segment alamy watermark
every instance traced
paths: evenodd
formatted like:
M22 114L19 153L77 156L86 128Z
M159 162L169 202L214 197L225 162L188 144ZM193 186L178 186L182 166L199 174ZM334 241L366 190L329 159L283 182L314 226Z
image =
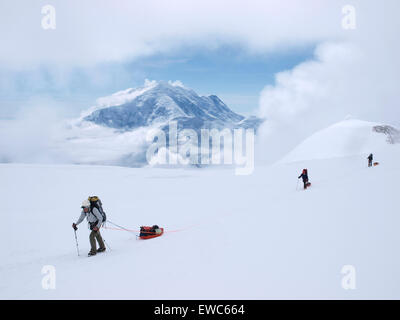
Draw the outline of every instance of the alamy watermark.
M355 290L356 288L356 270L354 266L352 265L344 265L341 270L341 273L344 275L341 281L341 285L343 289L348 290Z
M50 5L46 5L42 7L41 12L43 16L41 21L41 25L44 30L55 29L56 29L56 11L54 6Z
M345 5L342 9L343 18L342 19L342 28L346 30L352 30L356 29L356 10L354 6L350 5Z
M250 175L254 170L254 129L245 129L241 128L231 129L226 128L221 130L215 129L200 129L200 140L198 132L193 129L183 129L178 132L178 125L176 121L171 121L168 126L168 130L154 129L149 131L146 138L151 144L146 153L147 162L152 165L235 165L235 175Z
M41 285L44 290L52 290L56 289L56 271L55 266L51 265L45 265L44 267L43 265L41 272L44 277L42 278Z

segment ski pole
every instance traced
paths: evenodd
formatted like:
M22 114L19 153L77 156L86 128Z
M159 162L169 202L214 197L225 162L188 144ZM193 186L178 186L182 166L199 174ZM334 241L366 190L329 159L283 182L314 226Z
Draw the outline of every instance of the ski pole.
M298 190L299 179L297 180L296 191Z
M103 239L103 240L107 248L111 251L112 251L112 250L104 238Z
M76 243L77 250L78 256L80 256L79 251L79 249L77 237L76 230L74 230Z

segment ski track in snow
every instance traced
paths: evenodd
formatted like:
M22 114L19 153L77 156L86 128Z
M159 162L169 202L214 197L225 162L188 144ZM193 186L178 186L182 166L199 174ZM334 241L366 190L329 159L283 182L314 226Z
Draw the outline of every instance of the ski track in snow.
M300 299L370 299L400 299L399 218L397 194L400 171L398 166L399 152L394 147L393 152L377 155L379 167L367 168L365 157L361 156L278 164L268 167L258 166L251 176L235 176L233 169L162 169L95 166L0 164L2 199L0 203L2 256L0 263L0 299ZM77 231L80 254L78 258L72 224L79 217L81 200L90 195L99 195L110 220L128 229L138 230L140 226L157 224L166 230L163 236L149 240L137 240L133 232L102 229L102 235L112 249L89 259L89 231L84 221ZM343 290L341 269L345 264L356 267L356 290ZM54 265L56 269L56 290L44 290L41 285L43 276L41 270L44 265ZM308 168L312 187L304 192L301 180L296 191L297 177L304 166Z

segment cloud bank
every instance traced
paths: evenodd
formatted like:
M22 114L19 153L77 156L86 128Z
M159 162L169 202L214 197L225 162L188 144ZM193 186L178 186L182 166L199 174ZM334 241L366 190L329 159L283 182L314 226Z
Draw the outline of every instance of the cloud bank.
M325 39L341 36L340 14L343 1L322 2L318 0L286 1L278 0L248 0L213 1L209 0L196 1L174 0L167 1L159 0L125 0L51 1L56 13L56 28L52 30L44 30L41 25L44 16L41 12L42 7L49 4L48 1L15 1L7 0L0 3L0 37L2 41L2 49L0 53L0 63L15 68L45 64L57 64L86 66L109 61L121 61L157 53L166 53L188 44L208 48L216 48L226 43L239 43L250 51L263 52L321 41Z
M326 41L317 46L314 59L303 63L290 70L277 73L274 85L265 87L260 96L259 114L269 120L260 130L259 142L260 158L264 161L275 161L283 156L311 134L343 119L350 114L355 118L371 121L389 123L400 125L400 116L398 83L400 83L400 44L395 40L398 36L399 24L397 16L400 9L400 5L392 0L381 4L375 1L364 1L357 10L357 29L349 32L352 37L346 41Z

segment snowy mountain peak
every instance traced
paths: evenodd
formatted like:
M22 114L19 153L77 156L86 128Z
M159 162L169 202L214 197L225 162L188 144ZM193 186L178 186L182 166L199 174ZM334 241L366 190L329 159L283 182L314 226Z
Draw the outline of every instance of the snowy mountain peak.
M82 117L82 120L92 122L98 125L117 129L130 130L141 127L151 126L155 124L161 124L175 120L179 122L179 128L190 128L195 129L217 127L237 127L246 118L234 112L220 99L216 95L204 96L200 96L193 90L186 87L179 81L146 81L145 85L139 88L120 91L110 96L98 99L98 106L91 109ZM251 121L246 123L247 125L252 124L258 126L260 123Z
M125 90L119 91L109 96L101 97L97 99L97 105L94 106L85 111L81 115L81 121L87 117L93 113L99 110L113 106L117 106L122 105L129 102L133 100L147 91L152 89L159 84L155 81L151 81L146 79L143 87L135 88L129 88Z

